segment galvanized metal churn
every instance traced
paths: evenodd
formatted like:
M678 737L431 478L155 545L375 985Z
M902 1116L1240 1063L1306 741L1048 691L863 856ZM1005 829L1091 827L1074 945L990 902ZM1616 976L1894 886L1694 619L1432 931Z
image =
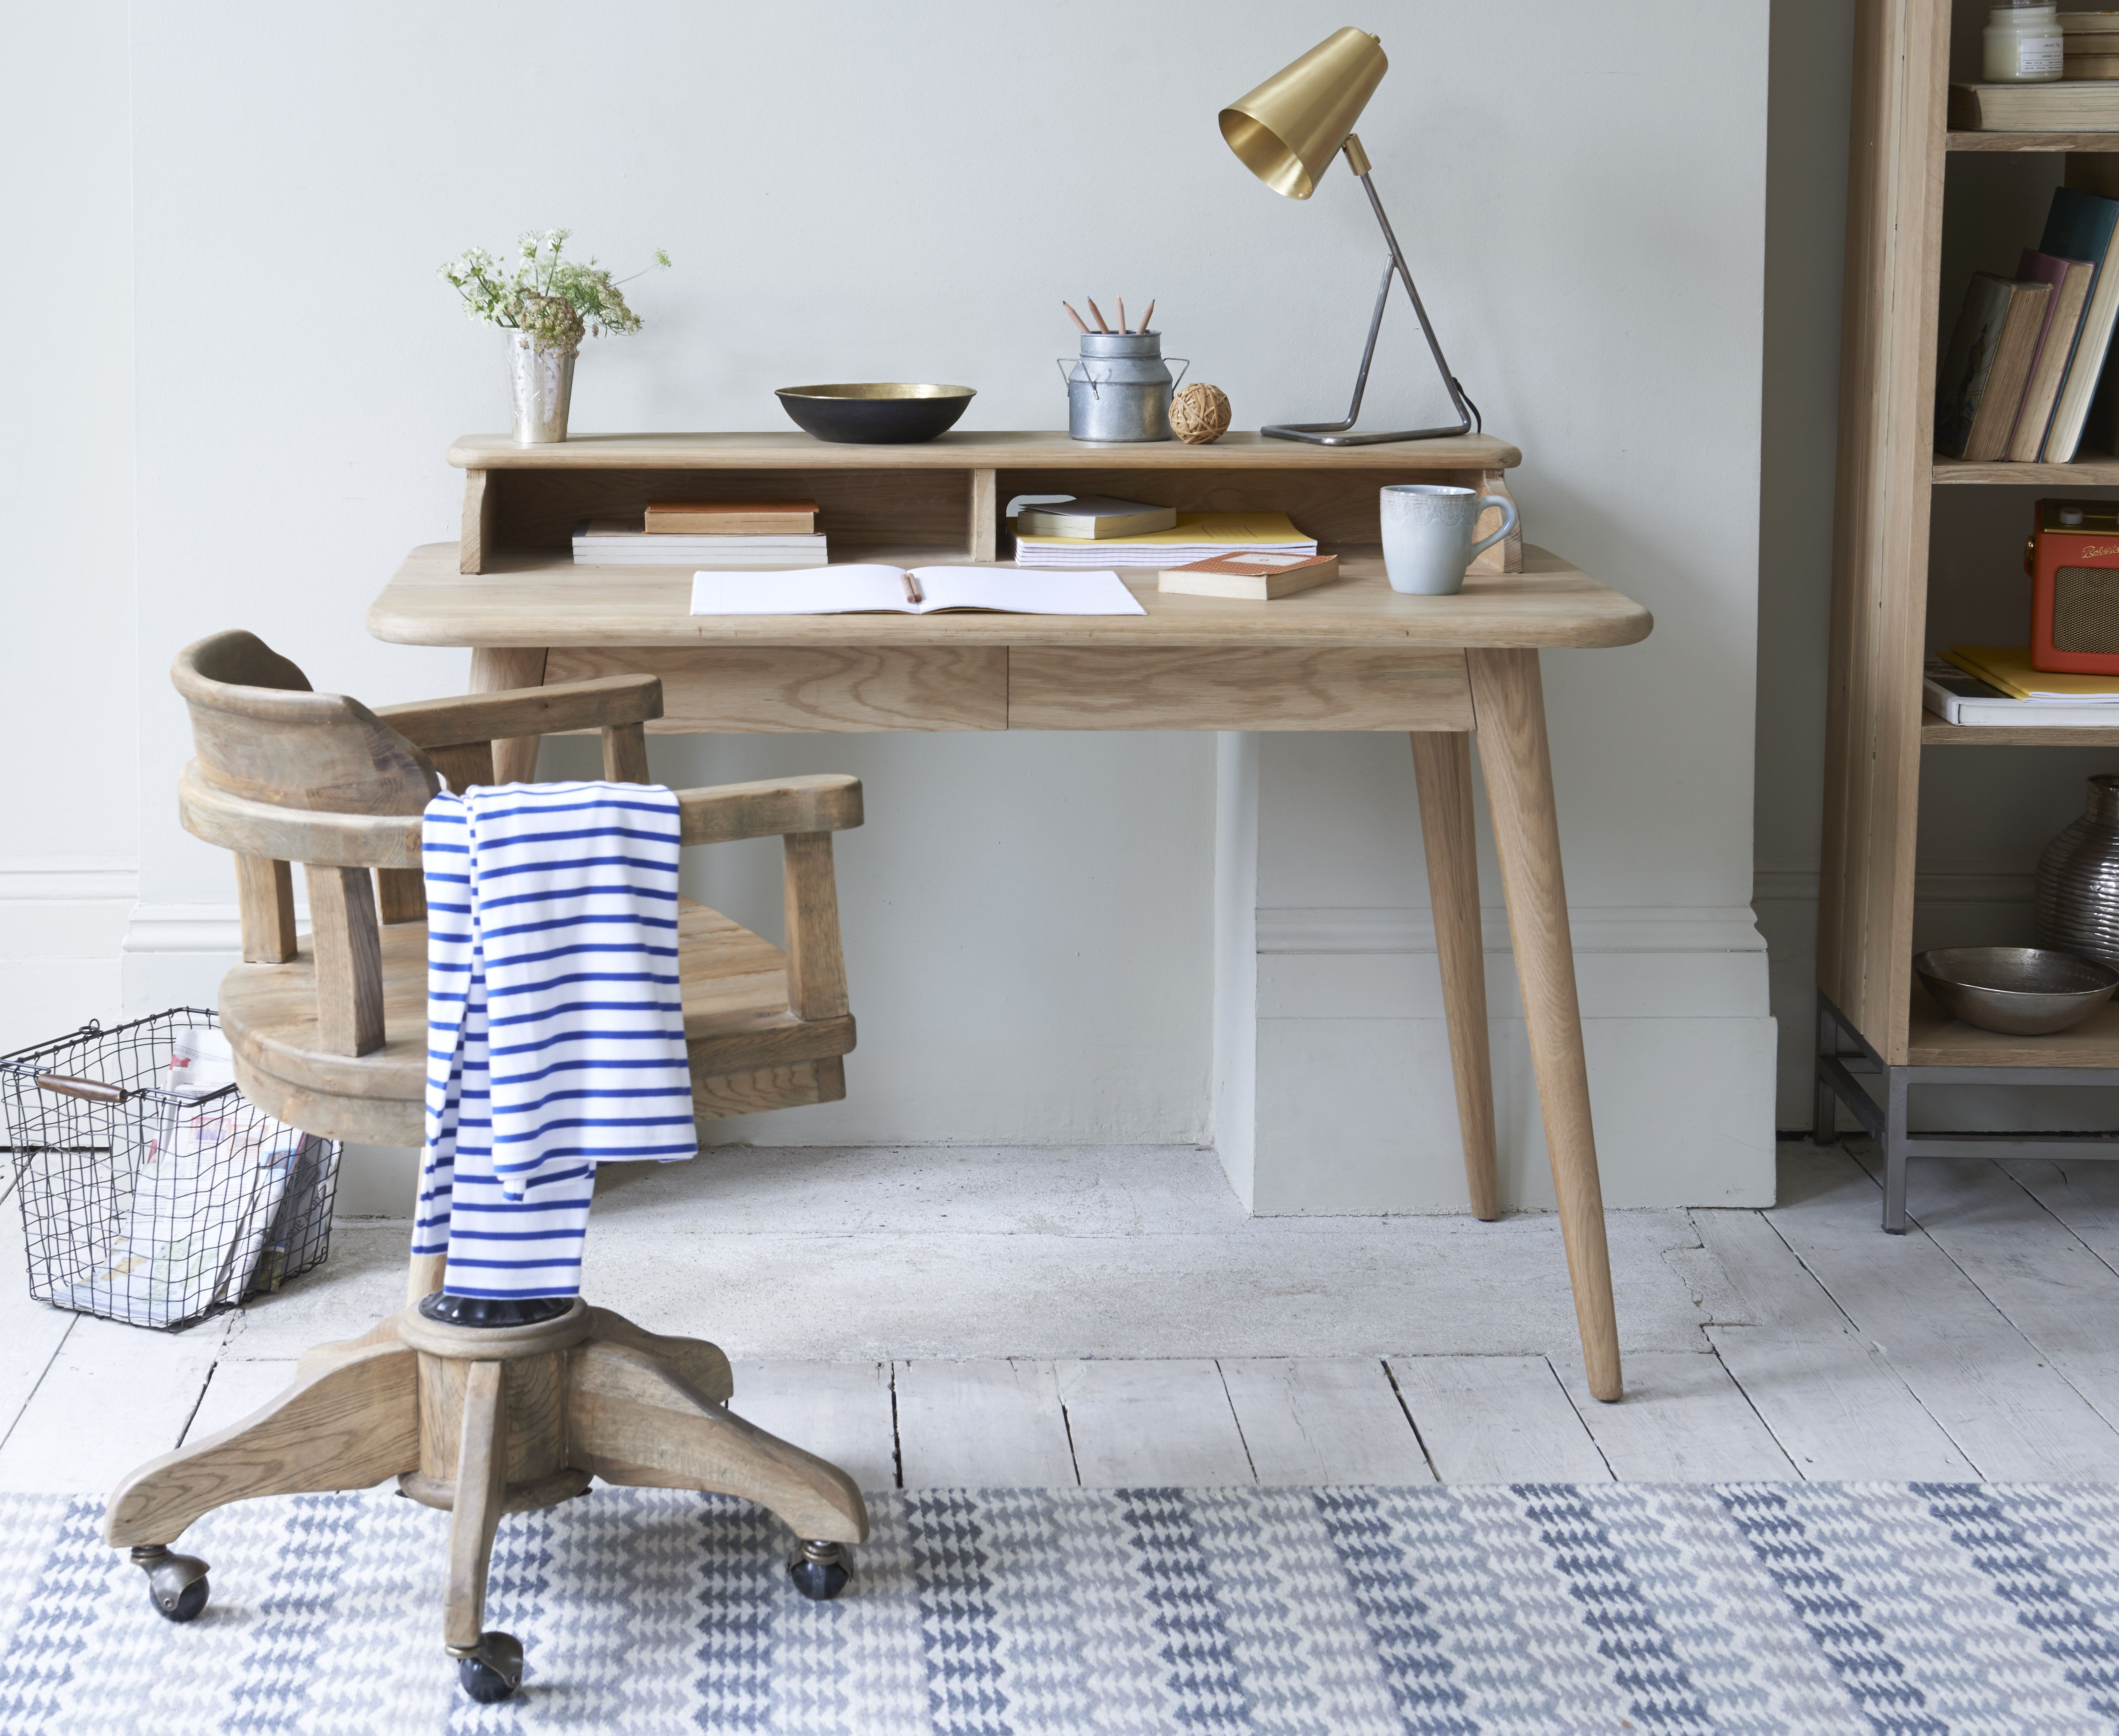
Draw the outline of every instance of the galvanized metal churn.
M1070 437L1078 441L1103 443L1165 441L1173 438L1168 418L1172 393L1183 372L1174 380L1162 355L1160 332L1082 334L1078 359L1056 360L1068 388ZM1172 358L1188 369L1189 358Z

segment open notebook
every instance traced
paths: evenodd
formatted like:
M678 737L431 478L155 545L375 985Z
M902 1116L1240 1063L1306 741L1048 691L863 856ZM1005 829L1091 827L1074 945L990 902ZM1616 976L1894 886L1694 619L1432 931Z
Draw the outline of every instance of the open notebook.
M1148 612L1112 571L1029 572L1011 568L925 566L909 570L924 596L916 605L907 596L906 569L881 564L852 564L814 569L761 572L702 571L695 573L690 613L696 615L781 615L880 611L919 615L951 610L977 610L1074 615L1143 615Z

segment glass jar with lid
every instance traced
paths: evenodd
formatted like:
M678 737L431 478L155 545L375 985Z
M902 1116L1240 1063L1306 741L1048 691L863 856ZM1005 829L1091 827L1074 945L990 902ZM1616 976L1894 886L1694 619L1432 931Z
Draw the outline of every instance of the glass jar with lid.
M2064 73L2064 35L2056 0L2002 0L1993 6L1982 35L1984 79L1990 83L2056 81Z

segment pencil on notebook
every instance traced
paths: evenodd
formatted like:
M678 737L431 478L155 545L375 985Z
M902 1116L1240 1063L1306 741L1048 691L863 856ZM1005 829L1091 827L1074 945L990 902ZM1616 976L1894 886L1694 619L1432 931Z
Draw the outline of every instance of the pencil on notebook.
M924 601L924 594L916 579L911 573L905 572L902 576L907 601L916 606L921 604Z

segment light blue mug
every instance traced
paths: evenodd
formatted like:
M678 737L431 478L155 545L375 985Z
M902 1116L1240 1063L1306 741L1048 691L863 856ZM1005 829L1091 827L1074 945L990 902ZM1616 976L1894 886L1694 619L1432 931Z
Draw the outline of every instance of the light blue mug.
M1473 558L1514 531L1519 520L1514 502L1502 494L1480 494L1468 487L1403 483L1380 489L1381 537L1387 573L1392 589L1404 594L1439 596L1457 594ZM1490 507L1499 507L1504 514L1500 527L1483 539L1476 536L1481 515Z

